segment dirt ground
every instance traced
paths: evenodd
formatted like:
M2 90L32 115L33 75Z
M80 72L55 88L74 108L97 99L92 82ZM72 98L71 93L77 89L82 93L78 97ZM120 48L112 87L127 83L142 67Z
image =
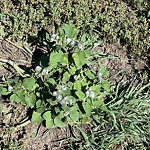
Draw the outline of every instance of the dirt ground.
M30 123L18 129L18 124L25 118L27 118L27 109L22 106L18 104L11 104L8 99L4 97L0 97L0 138L1 148L7 149L12 148L7 142L8 141L14 145L17 143L21 150L37 150L35 149L43 150L49 150L53 149L54 150L67 149L67 143L73 142L74 138L79 139L79 142L82 137L75 129L73 134L69 127L67 127L62 129L56 128L48 130L42 125L35 125L29 122ZM114 45L110 44L104 45L95 49L95 51L99 51L111 56L110 59L104 59L103 64L107 65L110 73L109 79L114 85L121 80L125 80L131 76L137 63L131 63L132 60L129 60L126 53L126 49L117 43L112 44ZM24 66L28 65L29 67L31 64L31 58L28 54L24 52L22 47L19 47L17 43L13 43L8 40L0 40L0 58L8 60L12 60L15 64ZM0 66L0 76L7 75L11 77L13 75L8 65L4 64L4 65ZM82 128L85 132L90 129L88 125L83 125ZM141 62L140 66L140 69L144 68L145 64L144 62ZM112 56L115 57L116 58L112 58Z

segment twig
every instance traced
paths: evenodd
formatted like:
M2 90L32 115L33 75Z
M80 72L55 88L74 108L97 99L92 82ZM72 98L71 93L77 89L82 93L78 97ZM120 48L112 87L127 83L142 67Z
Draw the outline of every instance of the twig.
M28 76L23 74L26 72L22 69L12 61L10 60L5 59L1 58L0 57L0 62L6 63L12 66L12 68L13 66L15 70L23 77Z
M26 49L25 45L23 49L22 47L15 44L7 39L4 40L11 44L17 48L22 50L23 51L27 53L27 52L31 54L29 55L32 55L32 51L27 48Z
M29 120L26 121L16 126L15 128L21 128L31 123L31 121Z

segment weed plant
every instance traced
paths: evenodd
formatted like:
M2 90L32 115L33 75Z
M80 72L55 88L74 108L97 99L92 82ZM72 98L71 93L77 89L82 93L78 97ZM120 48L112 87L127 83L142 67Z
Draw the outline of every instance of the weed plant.
M134 81L131 84L130 81L122 82L115 86L110 88L109 82L105 78L109 73L106 66L101 66L101 58L105 56L91 51L94 47L98 45L92 35L95 34L98 40L102 40L106 43L111 43L118 42L127 48L129 55L141 57L148 57L150 42L149 30L150 4L148 0L125 0L121 1L117 0L113 1L85 0L87 1L77 0L72 0L68 1L64 0L53 0L47 1L39 0L35 1L31 0L30 1L20 0L9 3L5 0L1 0L0 5L0 17L1 33L0 37L10 38L16 41L24 40L27 42L29 36L31 37L36 36L38 32L42 27L49 31L43 37L42 42L48 49L48 53L37 61L35 67L31 69L28 73L18 76L13 79L3 78L4 85L0 87L0 94L10 96L11 101L23 104L32 110L32 115L31 120L36 123L44 123L47 128L58 127L65 127L68 123L71 125L78 125L84 123L91 123L91 134L86 134L80 129L83 139L80 143L76 142L71 146L80 149L117 149L118 145L126 149L150 149L150 136L150 103L149 82L146 86L140 85L135 86ZM76 28L71 27L73 23Z
M47 45L49 52L45 57L40 59L34 70L31 70L31 72L21 77L17 77L9 82L10 81L4 78L7 88L1 86L1 91L2 95L11 94L10 98L11 102L15 102L20 103L32 109L33 111L31 120L35 123L42 123L44 120L47 128L58 127L65 127L68 123L71 125L76 124L85 123L90 121L90 117L94 109L103 105L103 101L105 96L109 93L110 87L109 82L103 78L108 77L108 72L106 67L101 65L99 60L98 60L101 56L97 53L90 50L100 43L95 43L94 38L86 34L78 37L78 30L67 24L64 24L60 29L58 34L49 35L48 31L43 38L43 44ZM45 60L48 58L48 61ZM91 68L95 68L94 70Z

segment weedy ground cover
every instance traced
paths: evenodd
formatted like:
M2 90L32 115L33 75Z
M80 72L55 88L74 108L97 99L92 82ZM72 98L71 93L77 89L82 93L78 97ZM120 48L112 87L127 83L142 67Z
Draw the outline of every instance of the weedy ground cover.
M72 1L67 1L63 0L59 1L43 1L39 0L35 2L36 1L30 1L20 0L12 2L12 1L2 1L0 3L1 8L0 12L2 28L4 26L6 31L5 36L9 36L16 40L22 39L26 35L36 35L39 29L43 27L47 27L52 32L59 27L64 23L73 23L76 27L81 29L80 32L90 32L96 29L98 33L100 38L103 37L104 41L113 43L117 41L126 46L128 51L131 56L131 53L134 57L139 56L143 58L149 56L147 55L150 43L149 34L149 23L150 11L149 13L150 6L149 1L137 0L131 2L130 0L124 1L120 1L116 0L112 2L111 0L106 1L102 1L94 0L95 1L87 0L84 2L80 0Z
M149 88L150 86L148 76L146 81L140 79L139 74L134 72L132 76L136 76L138 80L126 78L126 81L121 81L112 86L110 81L108 80L109 72L106 65L102 65L103 60L109 56L105 53L93 51L95 47L117 42L125 48L130 59L133 57L136 61L140 59L144 60L144 67L148 69L150 37L149 34L149 18L150 14L149 9L150 5L148 1L135 0L131 2L130 0L124 1L109 1L87 0L83 2L82 0L70 1L60 0L62 1L45 1L41 0L35 1L23 1L25 0L11 1L0 1L0 11L1 39L9 39L14 42L22 43L22 49L32 57L32 63L30 67L24 66L25 70L12 61L6 60L0 55L0 61L9 64L13 70L13 75L11 79L5 75L1 77L0 94L5 98L10 97L10 101L14 103L19 103L30 109L30 115L26 123L30 120L35 123L41 123L49 129L56 127L62 128L69 125L73 131L74 127L81 134L82 138L78 139L74 138L74 142L64 147L64 149L120 149L149 149L150 137L150 110L150 93ZM15 148L19 149L21 143L14 143L10 136L6 142L1 142L1 148L8 148L9 142L11 149ZM86 123L91 128L85 133L79 126ZM36 47L34 52L25 46ZM4 131L0 137L2 140L4 135L10 131ZM149 69L145 71L149 74ZM116 77L121 71L116 73Z

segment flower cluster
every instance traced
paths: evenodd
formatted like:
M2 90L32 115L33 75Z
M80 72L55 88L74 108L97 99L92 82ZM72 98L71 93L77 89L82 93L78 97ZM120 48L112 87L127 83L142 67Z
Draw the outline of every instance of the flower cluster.
M62 104L68 104L68 100L67 102L68 98L67 96L63 97L62 92L62 91L66 91L67 89L68 88L64 85L62 85L60 89L60 90L55 91L51 94L54 96L55 96L58 101Z
M78 48L81 50L85 49L84 48L84 43L83 42L79 42L78 44Z
M72 47L74 47L75 44L75 40L71 39L72 38L67 38L66 40L67 44L71 46Z
M86 91L86 97L94 98L95 96L94 90L93 92L91 89L90 89Z
M78 48L81 50L85 49L84 48L84 43L82 42L77 42L73 39L69 38L66 39L67 44L71 46L72 47L76 46L74 45L77 44Z
M50 42L58 41L59 37L57 34L52 34L50 40Z
M43 75L48 75L49 70L46 68L42 69L42 67L38 66L36 66L35 71L37 74L40 73Z
M54 96L55 96L58 101L62 104L68 104L68 100L67 102L68 98L69 97L63 97L63 96L60 91L55 91L51 94Z

